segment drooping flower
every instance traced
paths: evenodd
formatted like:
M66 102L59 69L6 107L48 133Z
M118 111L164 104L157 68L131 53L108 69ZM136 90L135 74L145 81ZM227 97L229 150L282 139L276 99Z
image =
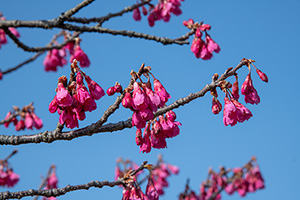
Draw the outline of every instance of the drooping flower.
M171 98L170 94L168 93L164 87L160 82L158 79L154 79L153 84L154 82L154 89L155 93L159 96L161 101L159 105L160 107L164 107L165 103L167 102L169 98Z
M213 97L212 100L212 111L214 114L218 114L222 109L222 105L217 98Z
M32 111L31 115L33 119L35 128L37 129L41 129L43 127L43 123L41 119L33 112Z
M246 78L245 82L242 85L241 89L241 93L245 96L244 99L246 103L255 104L261 103L260 102L260 97L259 97L257 92L253 85L250 73L249 73Z
M27 129L33 129L34 123L34 121L31 114L32 113L26 112L25 119L25 125Z
M6 184L7 187L13 187L17 182L18 184L19 178L20 176L12 171L12 169L8 169L7 171Z
M146 196L150 199L148 200L158 200L159 198L159 196L157 190L156 190L152 179L149 175L148 182L148 183L146 187L146 193L145 191Z
M79 45L77 45L74 49L74 53L75 54L71 55L70 62L72 63L75 58L78 62L79 61L81 67L89 67L90 63L90 61L88 57L83 51Z
M133 11L133 19L136 21L140 21L141 19L141 14L139 8L135 8Z
M64 107L71 106L73 101L73 100L67 89L64 87L63 83L58 83L57 89L56 100L56 101L59 106Z

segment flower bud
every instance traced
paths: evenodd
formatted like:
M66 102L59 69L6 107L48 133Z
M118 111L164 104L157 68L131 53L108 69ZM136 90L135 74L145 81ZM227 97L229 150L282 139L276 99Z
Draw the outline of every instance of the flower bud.
M267 75L260 70L258 69L256 69L256 71L262 81L267 82L268 82L268 78Z
M112 87L108 88L109 89L105 92L110 96L111 96L115 94L114 87L113 85Z

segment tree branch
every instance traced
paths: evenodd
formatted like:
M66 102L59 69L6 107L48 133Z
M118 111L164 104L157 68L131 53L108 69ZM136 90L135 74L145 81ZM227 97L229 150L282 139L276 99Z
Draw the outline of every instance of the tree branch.
M88 183L79 185L75 185L71 186L72 185L67 185L66 187L53 189L43 190L36 190L32 189L24 191L14 192L8 192L10 191L2 192L0 194L0 199L20 199L27 196L36 196L34 195L40 196L51 197L51 196L55 197L63 195L69 192L75 191L78 190L87 190L92 187L101 188L105 186L108 186L113 187L117 185L121 185L125 184L126 178L121 178L116 181L110 182L106 180L104 181L91 181ZM132 176L144 169L146 164L147 164L147 161L146 161L142 163L142 164L137 170L133 170L131 174Z
M31 135L22 135L16 136L0 135L0 145L16 145L32 143L51 143L57 140L72 140L72 139L84 136L90 136L97 133L106 132L112 132L132 127L131 117L124 121L120 121L116 123L110 123L105 125L101 125L106 122L108 117L117 109L120 103L122 98L123 94L116 98L116 102L107 109L99 121L83 128L66 132L61 133L55 130L53 131L47 131ZM247 60L242 60L234 69L230 68L223 73L218 80L212 82L206 85L203 89L196 93L192 93L185 97L177 100L168 106L160 109L154 113L155 118L156 117L165 113L170 110L172 110L187 104L192 101L198 98L202 97L208 92L219 85L221 81L222 81L229 77L234 75L238 69L247 64Z

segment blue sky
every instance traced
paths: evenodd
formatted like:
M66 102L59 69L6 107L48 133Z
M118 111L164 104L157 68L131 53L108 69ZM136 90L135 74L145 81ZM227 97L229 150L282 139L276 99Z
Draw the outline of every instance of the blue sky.
M213 26L209 34L221 46L221 52L208 61L196 59L190 50L190 46L171 45L167 46L151 41L93 33L82 34L82 47L91 60L91 66L83 70L105 89L113 85L117 81L126 87L129 81L131 69L137 70L143 62L152 67L152 72L163 84L171 95L170 102L202 89L209 82L214 73L223 73L226 68L237 65L243 57L256 60L256 66L269 76L269 84L263 83L253 71L253 81L261 99L261 103L257 105L246 105L252 112L254 116L248 121L233 127L225 127L222 121L222 113L216 116L211 113L211 95L207 95L175 110L179 121L183 124L180 128L180 135L167 141L168 149L153 150L148 154L139 153L139 148L134 144L135 128L112 133L98 134L91 137L83 137L70 141L58 141L51 144L30 144L18 146L1 146L0 157L3 158L15 148L20 152L10 160L15 172L21 175L20 181L11 191L25 190L38 187L41 181L41 176L45 174L51 164L56 164L60 187L85 183L94 180L113 180L114 176L115 160L119 157L129 158L139 164L145 160L154 163L161 152L167 162L179 166L181 170L180 175L170 178L170 185L162 199L177 199L178 194L183 191L186 179L190 178L191 187L198 192L201 181L205 180L209 166L217 169L221 164L229 168L241 166L249 160L252 155L256 155L266 182L266 189L247 195L246 200L281 199L294 199L298 196L300 159L299 134L299 92L297 92L299 67L298 61L300 40L299 15L300 0L278 1L233 1L183 1L182 6L183 14L177 17L173 15L169 23L157 22L153 28L149 27L145 17L141 22L134 22L131 13L108 21L104 26L109 28L121 30L125 29L168 37L176 38L186 33L187 29L182 25L182 21L192 18L196 21L203 21ZM42 131L54 129L58 120L58 115L49 113L48 104L53 99L58 77L69 74L69 67L60 68L56 73L45 73L42 62L45 56L41 56L34 62L4 77L0 84L1 97L0 101L1 109L0 118L4 118L12 105L23 106L33 101L36 108L36 113L45 121ZM79 1L62 1L54 0L47 4L43 1L12 1L0 1L0 8L7 19L33 20L38 19L51 19L56 17L62 12L76 5ZM93 189L69 193L58 199L121 199L122 189L116 188ZM96 1L76 15L90 17L101 16L114 11L118 11L136 1L117 1L113 4L106 1ZM0 52L0 68L4 70L17 64L30 57L32 53L24 53L9 39L9 44L2 46ZM50 31L21 28L20 32L22 41L31 46L44 46L59 29ZM106 96L97 102L98 107L96 111L87 114L87 119L79 124L82 127L98 120L107 107L113 103L115 97ZM109 118L109 123L127 119L131 115L130 111L121 108ZM0 133L6 135L33 134L39 131L15 132L13 126L7 129L0 125ZM239 71L239 82L242 83L248 71L245 67ZM230 197L223 192L223 199L241 199L237 194ZM221 103L224 97L219 91Z

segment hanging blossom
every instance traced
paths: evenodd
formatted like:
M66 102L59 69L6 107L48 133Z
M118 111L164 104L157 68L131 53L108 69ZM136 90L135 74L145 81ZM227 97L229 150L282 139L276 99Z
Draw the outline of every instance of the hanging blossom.
M4 30L0 29L0 47L1 49L1 45L8 43L7 42L6 34L5 34ZM9 27L9 31L14 35L19 38L20 36L19 32L14 28L13 27ZM4 18L0 12L0 21L4 21L6 20L5 16Z
M214 170L210 169L206 180L201 183L200 188L200 194L198 195L194 191L190 189L188 183L184 192L179 195L179 200L205 200L209 199L216 200L220 200L222 197L220 191L224 189L230 196L236 192L242 197L246 196L246 194L250 192L254 192L265 187L264 184L264 180L262 176L258 165L254 156L248 163L242 167L238 168L230 169L225 169L225 167L220 167L220 172L215 172ZM215 195L215 198L211 197Z
M151 148L156 148L158 149L167 147L166 138L171 138L177 136L179 133L179 128L180 122L175 121L177 115L172 111L168 111L164 116L164 114L154 118L154 114L159 108L163 108L167 102L171 97L159 80L155 78L153 74L147 68L152 69L148 66L149 67L145 67L146 72L143 74L149 79L145 84L139 76L138 78L142 82L134 81L133 87L129 87L124 90L125 94L122 103L123 107L131 109L133 111L132 120L132 125L137 128L136 135L136 144L140 147L140 151L148 153L151 151ZM153 78L154 91L152 88L149 73ZM136 72L132 74L137 76ZM141 132L144 127L144 133ZM144 64L141 66L144 67Z
M70 56L70 62L72 63L75 58L78 62L79 62L81 67L87 67L90 65L90 61L88 57L85 52L81 49L80 44L81 39L76 37L75 41L71 41L64 46L63 48L59 49L53 49L48 51L46 56L43 62L44 68L45 66L45 71L57 71L57 67L62 67L66 65L67 63L66 56L67 58L67 51ZM71 36L68 32L64 32L64 37L66 41ZM56 40L52 43L57 45L59 44Z
M191 50L197 58L200 58L204 60L208 60L212 58L213 54L213 52L218 53L221 51L220 47L211 37L207 32L212 28L209 24L203 24L203 22L199 23L194 23L193 19L189 19L188 21L183 21L183 25L190 29L195 29L195 32L193 41L191 46ZM201 39L204 32L205 34L205 41Z
M256 61L250 59L248 65L249 70L249 74L247 75L245 80L241 87L241 92L244 96L245 103L256 104L260 103L260 98L256 89L254 88L253 83L251 76L251 68L250 64L252 64L256 70L257 74L258 74L260 79L265 82L268 82L268 78L267 75L260 70L256 68L256 66L252 63Z
M54 98L49 105L49 110L52 114L56 112L60 115L59 120L59 124L66 124L66 127L72 129L79 126L78 120L84 120L86 117L85 112L89 111L90 112L96 109L97 107L95 100L98 100L104 96L105 94L104 90L94 81L79 68L75 58L71 66L72 70L76 76L75 80L72 80L68 86L67 81L68 83L67 77L63 76L58 79L58 84L56 90L56 94ZM88 85L88 90L83 81L83 77Z
M8 158L9 158L16 153L17 153L17 150L14 150L6 159L2 160L0 158L0 187L13 187L18 183L20 176L14 172L12 168L8 162Z
M117 166L115 172L115 180L126 177L128 181L123 191L123 199L129 199L134 198L141 199L158 200L160 196L164 194L164 189L169 185L168 181L168 177L172 174L178 175L180 169L176 166L164 162L161 155L159 155L159 159L156 166L148 165L147 169L151 172L148 177L148 181L145 193L142 192L140 188L136 183L142 181L137 181L140 179L146 181L142 176L142 171L136 173L134 177L129 174L138 169L139 167L137 164L129 160L124 160L120 157L117 161Z
M220 89L225 92L224 104L223 115L223 121L226 126L230 125L233 126L237 124L237 121L241 123L249 119L253 116L250 110L243 105L239 101L239 95L238 76L236 72L235 77L235 82L232 84L226 81L221 81L219 85ZM268 82L268 76L260 70L256 68L254 64L253 64L254 60L244 58L242 61L246 61L246 65L248 66L249 70L249 74L247 75L245 80L241 87L241 92L244 96L245 103L256 104L260 103L260 98L256 90L253 85L251 77L251 63L256 70L256 71L262 81ZM212 104L212 112L217 115L221 111L222 107L221 103L217 99L218 96L215 88L210 91L213 97ZM217 80L219 74L215 74L212 80ZM232 91L228 88L232 87Z
M177 16L181 14L182 12L180 8L182 0L159 0L159 1L155 6L151 4L149 8L149 12L143 5L142 8L141 6L143 15L148 15L148 18L147 16L149 26L153 27L155 25L155 21L163 20L165 22L169 22L169 21L171 17L171 13ZM133 19L137 21L141 21L141 12L139 7L138 7L133 10Z
M35 109L33 105L33 103L23 107L22 109L19 109L19 107L14 106L12 110L8 112L5 118L3 119L7 121L3 125L7 128L11 122L12 123L13 123L15 127L15 130L18 131L27 129L31 129L31 131L34 127L37 129L41 129L43 126L43 122L35 113Z
M45 185L44 190L52 189L56 189L57 188L58 180L58 179L56 175L56 167L57 166L53 165L51 167L51 172L49 176L47 178L46 187ZM50 198L44 197L43 196L43 200L54 200L58 199L54 197L48 197Z

